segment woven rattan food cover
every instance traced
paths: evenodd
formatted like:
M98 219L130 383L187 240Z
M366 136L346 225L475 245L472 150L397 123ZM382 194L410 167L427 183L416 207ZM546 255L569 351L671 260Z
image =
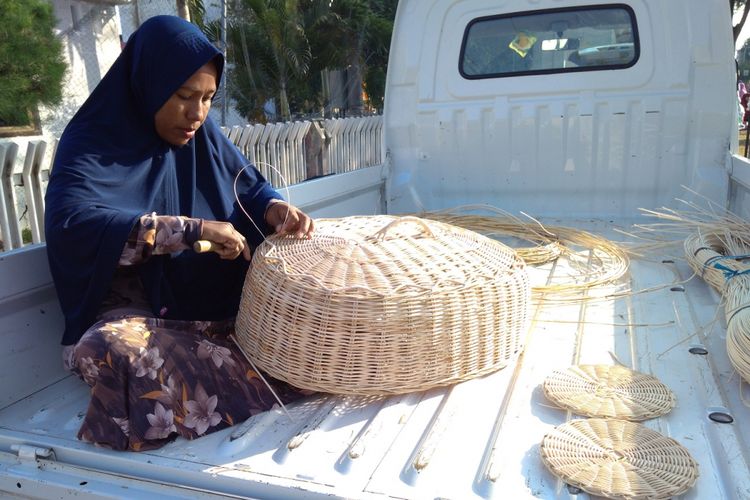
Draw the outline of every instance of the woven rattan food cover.
M405 393L454 383L496 371L509 363L520 351L527 324L530 288L524 263L511 248L471 231L438 222L412 217L376 216L315 220L316 230L311 240L272 236L257 249L246 278L236 324L237 340L245 354L264 372L300 388L333 393L375 395Z

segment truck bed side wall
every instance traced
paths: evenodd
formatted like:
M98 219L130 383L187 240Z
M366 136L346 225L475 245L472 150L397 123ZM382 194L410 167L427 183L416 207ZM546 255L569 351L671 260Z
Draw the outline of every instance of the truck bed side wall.
M0 334L0 342L3 346L0 352L0 404L1 408L66 376L62 366L60 346L63 324L63 319L50 275L46 254L46 246L42 244L0 254Z
M735 70L729 11L726 0L663 1L627 0L617 3L631 8L635 16L641 51L635 66L623 69L505 77L469 80L459 74L460 48L466 27L477 17L599 4L603 2L540 0L513 3L482 0L455 2L447 9L439 2L401 0L393 38L386 99L386 141L394 170L388 189L388 211L398 213L422 208L435 209L471 203L489 203L512 211L551 216L636 216L639 207L651 208L672 204L675 197L685 197L685 184L723 205L728 200L728 149L736 140L736 121L726 119L736 114ZM464 174L464 166L471 166L472 176Z

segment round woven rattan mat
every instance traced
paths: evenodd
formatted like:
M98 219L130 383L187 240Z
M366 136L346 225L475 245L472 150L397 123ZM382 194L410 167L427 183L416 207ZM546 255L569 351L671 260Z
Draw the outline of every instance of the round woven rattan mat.
M660 499L682 494L692 487L698 476L698 465L685 448L676 441L637 423L612 419L581 419L560 425L544 437L540 446L542 460L552 473L560 477L569 484L576 486L591 494L620 499Z
M577 414L585 416L619 418L632 421L640 421L666 414L674 407L675 397L669 388L652 376L617 365L576 365L564 370L555 371L544 381L543 388L546 397L559 406L570 410Z

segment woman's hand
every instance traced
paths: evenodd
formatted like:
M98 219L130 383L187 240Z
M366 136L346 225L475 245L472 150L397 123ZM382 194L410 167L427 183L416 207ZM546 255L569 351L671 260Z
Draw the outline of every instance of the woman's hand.
M297 208L283 201L278 201L272 203L268 208L265 216L267 224L274 228L276 234L282 234L293 235L299 238L310 238L314 230L314 223L312 218Z
M230 260L235 259L241 254L250 262L251 256L250 248L244 236L235 229L231 223L227 222L212 221L204 220L202 231L200 238L211 242L211 250L218 254L221 258Z

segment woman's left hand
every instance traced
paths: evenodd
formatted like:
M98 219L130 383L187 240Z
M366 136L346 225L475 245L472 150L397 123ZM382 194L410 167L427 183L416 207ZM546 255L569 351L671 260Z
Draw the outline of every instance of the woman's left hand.
M277 234L293 235L299 238L310 238L314 230L314 223L312 218L294 206L282 201L278 201L269 206L266 213L266 222L274 229Z

